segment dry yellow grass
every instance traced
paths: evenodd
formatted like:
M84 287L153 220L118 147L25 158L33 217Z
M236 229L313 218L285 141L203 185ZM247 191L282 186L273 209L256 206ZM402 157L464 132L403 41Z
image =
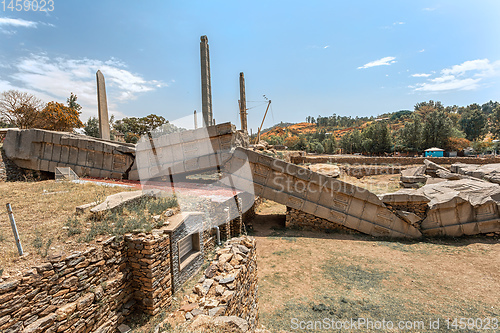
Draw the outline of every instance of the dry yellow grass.
M51 180L38 182L0 182L0 201L1 207L0 214L1 218L0 229L0 269L4 270L4 275L11 275L42 261L39 251L45 252L44 248L49 241L48 253L66 252L80 248L82 244L78 244L78 235L69 238L67 230L63 228L68 219L75 216L75 208L80 205L104 199L108 195L129 190L129 188L100 186L93 184L77 184L69 182L57 182ZM19 259L5 204L11 203L24 252L29 254L24 258ZM35 239L43 242L42 250L37 249L33 246Z

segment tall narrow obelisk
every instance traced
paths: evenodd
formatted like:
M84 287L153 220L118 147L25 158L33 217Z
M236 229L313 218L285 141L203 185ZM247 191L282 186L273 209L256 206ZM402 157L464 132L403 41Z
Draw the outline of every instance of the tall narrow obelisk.
M244 73L240 71L239 85L240 83L240 104L239 102L240 111L241 129L242 131L247 132L247 114L246 103L245 84Z
M105 80L103 75L99 69L96 74L97 84L98 109L99 129L99 136L103 139L110 140L110 129L108 113L106 92L105 85Z
M212 106L211 83L210 68L209 49L208 40L207 36L200 36L200 49L201 71L201 78L202 100L202 104L203 126L210 126L213 122Z

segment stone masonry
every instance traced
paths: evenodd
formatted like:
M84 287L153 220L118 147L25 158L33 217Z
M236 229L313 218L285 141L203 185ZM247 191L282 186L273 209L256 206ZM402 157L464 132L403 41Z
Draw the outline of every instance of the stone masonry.
M204 260L203 252L204 254L203 229L203 213L180 213L174 217L166 228L164 228L164 232L168 234L171 240L171 254L172 282L173 292L179 290L183 283L193 275L200 268ZM180 240L195 233L199 233L198 244L194 245L198 248L198 253L189 258L189 262L183 267L181 267L181 261L179 257L179 251L178 244Z
M187 331L191 332L204 325L216 324L228 320L238 325L239 330L231 330L231 332L254 332L259 323L258 306L258 283L256 253L256 241L251 237L243 236L229 240L225 246L217 251L216 256L205 271L202 277L195 286L192 293L184 297L179 310L171 314L161 323L157 327L158 332L167 332L168 328L177 324L186 327Z
M80 176L122 179L127 177L134 161L135 150L133 145L97 139L91 137L62 132L58 132L34 129L27 130L8 130L3 147L8 158L22 168L50 172L55 172L55 167L70 167Z
M160 309L171 304L172 289L171 284L170 257L170 239L168 235L156 233L146 235L143 233L135 235L131 234L124 235L127 243L128 253L127 252L129 266L132 272L132 287L134 291L134 298L136 302L137 308L150 315L154 315L158 313Z
M77 252L68 256L50 257L48 261L25 272L22 277L0 284L0 331L4 333L23 332L29 333L40 332L107 332L118 326L131 311L134 305L133 297L130 280L130 270L127 264L127 258L124 254L126 246L124 241L118 241L113 237L106 241L99 247L92 247L82 252Z
M287 208L286 215L286 219L285 226L288 228L294 228L304 230L324 231L327 230L341 230L355 232L355 231L344 226L322 218L288 207Z
M382 201L373 193L367 190L286 162L240 147L235 149L230 160L224 165L224 170L231 178L226 185L233 183L237 186L247 187L250 183L256 195L283 204L287 206L350 228L375 236L418 238L422 236L419 230L390 211ZM250 165L251 173L238 172L248 161ZM229 177L221 179L223 183Z

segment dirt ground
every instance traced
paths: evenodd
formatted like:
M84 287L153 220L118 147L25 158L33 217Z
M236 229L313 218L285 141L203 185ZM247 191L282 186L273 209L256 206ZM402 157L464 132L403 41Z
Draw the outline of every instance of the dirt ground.
M390 320L397 325L400 321L413 326L412 332L429 332L430 320L440 320L438 329L431 332L447 331L447 318L452 326L454 318L495 318L500 321L500 243L491 238L477 237L412 241L394 240L382 240L360 234L338 233L322 233L284 229L285 206L268 201L261 206L254 222L254 235L257 239L259 284L259 300L261 324L272 331L286 330L294 331L291 323L327 320L349 320L353 318L370 318L374 320ZM422 322L426 325L416 329ZM368 328L360 331L373 331Z

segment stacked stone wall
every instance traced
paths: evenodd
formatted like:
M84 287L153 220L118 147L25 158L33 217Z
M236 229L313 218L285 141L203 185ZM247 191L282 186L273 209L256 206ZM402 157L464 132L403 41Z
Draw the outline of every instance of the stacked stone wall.
M357 156L335 155L331 156L291 156L290 159L291 163L297 164L312 163L326 163L328 162L342 164L344 163L353 165L360 164L399 165L414 165L423 164L426 159L439 164L451 164L455 163L478 164L500 163L500 158L488 157L480 158L482 157L377 157Z
M324 231L327 230L340 230L357 232L344 226L322 218L318 217L290 207L287 207L286 216L286 220L285 224L287 228L294 228L302 230Z
M164 235L152 234L148 235L144 234L135 235L127 234L125 238L128 250L129 265L132 272L132 286L134 290L134 299L136 300L137 308L150 315L155 315L162 308L171 304L172 289L171 284L172 279L170 268L170 239L168 235Z
M24 273L22 277L0 284L0 331L5 333L20 332L107 332L118 326L132 310L134 306L133 296L130 280L131 273L124 253L126 246L124 242L111 238L99 247L92 247L82 252L77 252L65 257L51 257L48 262L42 264Z
M143 311L148 314L156 314L161 308L170 304L172 295L170 264L170 235L138 234L128 235L123 239L111 238L101 244L89 248L82 252L76 252L66 256L49 256L48 261L27 271L20 277L0 284L0 333L29 332L113 332L135 308Z

